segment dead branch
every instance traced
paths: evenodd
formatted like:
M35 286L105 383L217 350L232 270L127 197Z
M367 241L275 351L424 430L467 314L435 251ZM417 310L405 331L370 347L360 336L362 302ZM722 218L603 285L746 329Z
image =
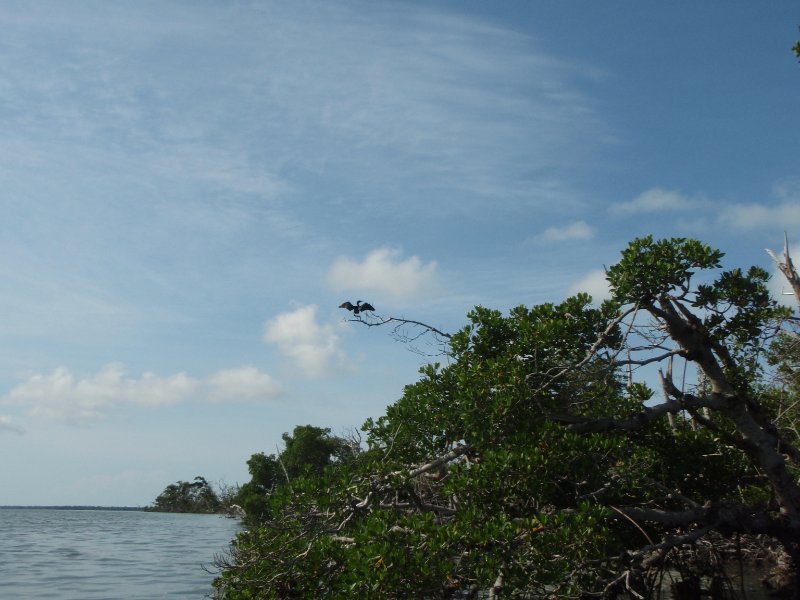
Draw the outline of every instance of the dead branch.
M700 398L687 394L683 394L680 402L670 400L653 406L646 407L632 416L627 418L601 417L603 418L581 420L577 422L574 421L581 418L570 415L558 415L552 414L546 416L553 421L568 424L566 429L579 433L597 433L609 431L632 431L641 429L648 424L669 413L675 414L690 406L694 407L713 406L713 402L709 402L707 398Z
M615 365L623 366L628 365L644 366L655 362L659 362L677 356L683 356L684 352L681 350L672 350L665 353L644 359L628 359L616 361Z
M798 303L800 303L800 277L794 265L789 252L788 236L785 232L784 237L785 242L782 260L778 258L772 250L766 249L767 252L773 260L778 268L785 277L792 289Z
M420 321L396 317L381 317L375 314L376 322L364 320L359 316L348 320L352 322L360 323L368 327L376 327L386 325L390 323L395 323L399 326L406 325L412 325L424 328L425 332L429 332L447 339L452 339L452 334L446 333L435 327Z
M428 463L409 472L406 478L411 479L424 473L435 469L453 460L458 457L463 455L471 451L472 447L466 444L462 444L445 454Z

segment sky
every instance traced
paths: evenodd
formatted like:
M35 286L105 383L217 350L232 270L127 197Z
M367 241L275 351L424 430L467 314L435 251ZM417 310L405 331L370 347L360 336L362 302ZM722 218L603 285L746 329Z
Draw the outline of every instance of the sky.
M800 65L790 49L800 38L797 2L529 1L106 1L8 1L0 4L0 485L0 505L148 505L168 484L200 475L217 484L245 483L249 455L279 450L282 433L308 423L345 435L383 412L441 349L429 338L405 345L384 328L348 323L342 301L368 300L380 315L419 320L453 333L476 304L498 309L560 300L577 291L606 294L603 271L636 236L695 237L726 252L725 267L759 265L775 272L765 248L781 250L786 231L800 260Z

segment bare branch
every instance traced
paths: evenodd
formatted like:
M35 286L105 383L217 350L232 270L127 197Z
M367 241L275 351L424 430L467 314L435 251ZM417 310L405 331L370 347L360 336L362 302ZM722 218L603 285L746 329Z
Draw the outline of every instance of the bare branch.
M674 414L686 409L709 406L718 408L718 399L711 397L700 398L689 394L679 394L680 400L668 400L660 404L645 407L640 411L627 418L617 418L609 417L581 420L581 418L570 415L561 415L551 414L546 416L553 421L563 423L569 423L568 430L580 433L596 433L610 431L629 431L638 430L661 417L670 413Z
M504 572L500 571L493 585L489 590L489 600L495 600L500 597L504 586Z
M636 554L642 556L646 554L651 554L651 556L642 562L642 566L646 568L657 566L664 560L669 550L686 544L690 544L700 539L709 533L714 527L706 527L678 536L669 536L659 544L644 548Z
M389 508L403 510L414 508L418 508L425 512L435 512L442 515L449 516L456 514L456 510L449 507L446 507L423 502L417 503L393 502L389 503L379 503L380 508Z
M637 521L646 521L660 524L675 528L686 528L694 524L719 531L728 530L751 534L784 535L784 534L797 535L800 524L795 521L788 521L784 518L770 516L767 511L753 511L752 507L739 504L718 506L707 503L703 506L684 510L667 510L639 507L620 507L620 511L628 517Z
M352 322L360 323L368 327L376 327L385 325L391 323L396 323L399 325L412 325L421 327L427 331L447 339L452 339L452 334L446 333L435 327L417 320L407 319L396 317L382 317L375 315L377 321L373 322L362 319L360 316L348 320Z
M698 503L682 494L677 490L668 488L657 481L650 478L646 478L648 483L664 492L671 498L675 498L694 508L701 506Z
M653 304L647 305L646 310L663 321L668 334L682 349L686 358L695 362L700 367L711 384L714 392L735 396L735 390L725 375L722 367L715 356L714 351L718 350L703 332L694 320L694 315L687 316L679 312L683 308L679 303L677 309L673 302L666 300L661 300L658 307ZM727 361L730 357L724 353L722 359Z
M288 472L281 458L280 454L280 450L276 444L276 455L277 461L281 467L285 476L287 484L290 490L293 491L291 480L289 476Z
M331 536L331 540L344 544L355 544L355 539L351 537L341 536Z
M611 417L606 417L574 423L567 426L568 430L578 433L595 433L611 431L628 431L637 430L668 413L674 413L682 410L676 402L666 402L655 406L645 408L631 417L624 419L618 419ZM558 415L547 415L552 421L565 423L565 419Z
M462 444L447 453L424 465L409 472L407 476L410 479L429 471L433 470L453 460L458 457L463 455L472 450L471 446L464 444Z
M785 232L784 236L785 240L783 258L782 260L777 257L774 252L769 249L766 250L773 260L780 271L786 278L792 289L798 303L800 303L800 277L794 265L789 252L788 236Z
M682 356L685 352L679 349L666 352L662 354L645 359L635 360L637 359L629 359L617 361L614 363L619 366L632 365L642 366L656 362L659 362L677 355L678 356Z
M695 523L704 523L708 514L708 507L700 507L679 511L671 511L651 508L629 507L622 507L617 510L627 518L636 521L647 521L654 522L673 527L685 527Z

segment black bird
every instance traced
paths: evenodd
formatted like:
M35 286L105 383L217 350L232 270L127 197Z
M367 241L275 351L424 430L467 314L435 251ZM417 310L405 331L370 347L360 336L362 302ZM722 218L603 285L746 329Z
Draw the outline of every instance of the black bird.
M370 311L375 311L374 307L370 304L366 302L362 302L361 300L358 300L356 304L356 309L361 312Z
M357 306L348 301L342 303L339 307L350 311L353 311L355 315L359 314L360 310Z
M341 304L339 307L353 312L354 315L358 315L362 312L375 310L371 304L358 300L355 305L348 301Z

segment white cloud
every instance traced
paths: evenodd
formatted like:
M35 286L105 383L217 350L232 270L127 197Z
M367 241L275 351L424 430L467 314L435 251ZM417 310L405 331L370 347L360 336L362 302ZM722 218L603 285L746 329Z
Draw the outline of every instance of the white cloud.
M340 292L366 292L386 295L395 300L407 300L431 293L438 287L436 279L437 271L437 263L433 261L424 264L419 257L413 256L405 260L401 260L399 251L387 248L380 248L370 252L360 264L346 257L339 257L332 266L328 274L328 280L332 288Z
M22 429L14 424L11 417L4 415L0 415L0 433L5 432L19 433L23 433Z
M593 238L595 230L584 221L580 220L561 227L552 227L548 228L541 234L531 239L540 243L559 242L574 240L588 240Z
M660 188L653 188L644 192L631 201L612 204L609 208L610 212L616 214L626 214L651 213L665 211L680 211L698 207L698 201L674 191L665 190Z
M6 402L29 406L29 411L32 416L42 416L50 418L82 421L100 417L111 405L116 397L124 395L121 386L121 371L117 363L107 366L95 375L78 381L66 367L59 367L50 374L35 374L12 389L5 397Z
M274 378L252 366L243 367L221 370L206 379L206 383L209 387L209 397L214 400L218 400L231 398L250 399L271 398L281 393L281 388Z
M781 228L795 227L800 226L800 201L792 201L774 205L757 204L735 205L730 207L720 216L720 220L725 224L741 229L753 229L762 227Z
M0 399L1 404L26 406L31 416L81 422L101 418L116 405L124 403L153 407L173 405L190 399L203 400L232 400L273 397L279 393L279 387L270 376L252 367L222 370L203 380L191 377L184 372L162 377L147 371L138 378L128 377L122 363L111 363L93 375L78 379L67 367L59 367L49 374L34 374L11 390Z
M282 353L295 361L305 375L311 377L319 377L334 368L344 366L344 355L340 347L340 339L332 325L320 325L316 320L316 305L302 306L293 311L280 314L265 323L264 340L277 345Z
M743 230L751 230L761 228L780 229L795 228L800 226L800 180L794 179L788 179L774 185L772 189L774 201L765 203L758 203L742 204L720 207L719 223Z
M569 294L572 295L580 292L584 292L590 294L595 302L600 302L611 297L610 291L605 271L601 269L597 269L590 272L572 285L569 290Z
M136 404L152 406L163 406L176 404L182 402L198 391L200 385L199 381L190 377L184 373L180 373L167 377L160 377L147 371L138 379L127 379L121 380L121 388L123 392L123 399Z
M800 226L800 192L798 184L793 180L773 186L773 201L736 204L705 198L701 196L689 196L673 191L657 188L647 190L631 201L612 204L609 208L610 213L623 216L647 213L691 211L691 217L675 221L682 228L697 231L704 231L716 225L743 230L752 230L762 228L788 228Z

